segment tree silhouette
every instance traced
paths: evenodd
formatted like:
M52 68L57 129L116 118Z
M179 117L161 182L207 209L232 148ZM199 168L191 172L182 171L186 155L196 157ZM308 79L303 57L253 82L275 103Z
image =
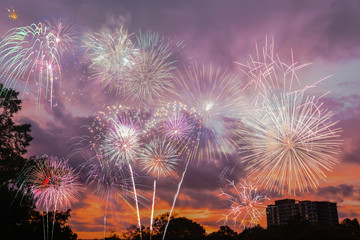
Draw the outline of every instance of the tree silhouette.
M347 231L351 232L352 235L356 235L360 236L360 228L359 223L357 219L358 218L355 218L352 220L348 218L345 218L341 223L341 224Z
M206 239L205 230L201 225L187 218L183 217L176 217L175 213L171 218L167 232L166 236L166 240L199 240ZM169 214L170 213L166 213L161 215L154 219L152 239L156 240L160 240L162 239L165 227ZM137 240L140 239L139 228L134 224L129 227L126 232L122 234L122 237L117 239ZM149 227L143 227L142 229L143 239L149 239Z
M15 180L18 174L25 164L27 160L23 155L27 152L27 148L32 140L30 124L25 124L19 125L14 122L14 114L21 110L21 101L17 98L19 93L10 89L5 89L0 83L0 197L0 239L22 239L33 240L43 239L43 219L48 218L52 220L53 216L50 212L48 216L45 216L35 210L34 202L31 196L24 191L18 191ZM54 226L54 240L76 240L77 236L66 223L70 215L70 209L69 211L56 213L56 220Z
M13 119L15 114L21 109L21 100L18 100L18 92L12 90L4 89L2 84L0 84L0 182L3 183L8 181L16 176L16 172L20 170L24 164L26 160L23 156L27 151L26 149L29 145L30 141L33 139L30 135L31 129L30 131L31 124L26 124L18 125L14 123Z
M207 238L207 239L212 240L216 240L220 239L227 240L234 240L238 238L238 236L237 232L236 232L229 227L227 226L221 226L219 230L208 235Z

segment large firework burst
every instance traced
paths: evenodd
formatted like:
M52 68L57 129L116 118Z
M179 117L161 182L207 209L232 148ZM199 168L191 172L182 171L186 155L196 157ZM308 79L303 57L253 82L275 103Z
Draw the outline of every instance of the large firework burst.
M104 32L92 34L88 34L85 41L87 56L91 62L90 66L94 73L94 77L101 82L103 88L107 88L111 91L113 90L118 93L123 89L124 75L126 69L134 64L134 58L138 52L134 47L134 45L130 39L126 29L120 28L111 33Z
M45 99L50 101L50 105L52 106L54 82L60 80L61 73L60 66L60 56L56 47L56 36L45 26L41 24L32 24L32 25L18 28L14 28L8 31L0 43L0 78L5 88L11 88L13 89L19 85L24 89L23 94L29 90L37 89L36 94L37 94L36 103L39 105L43 95L45 95Z
M267 196L263 193L259 193L257 186L251 184L243 180L237 186L234 181L226 180L231 189L227 191L221 188L221 195L226 197L226 200L231 203L230 209L226 215L225 213L224 226L229 219L232 218L233 224L240 223L241 226L246 227L258 224L263 214L260 210L264 208L263 201L267 199Z
M306 190L310 187L317 187L319 183L319 179L325 179L326 175L326 171L330 171L332 167L337 161L333 155L339 153L339 144L342 142L338 139L340 130L339 128L334 128L336 122L331 121L332 113L324 108L311 97L304 97L303 93L286 93L279 95L275 95L256 102L254 109L243 121L248 128L241 132L243 148L242 149L247 155L243 157L243 162L248 164L247 169L252 178L265 187L281 193L286 190L291 194L296 194L297 190L302 192Z
M138 156L141 143L142 125L142 120L141 122L142 114L138 110L130 108L126 108L121 106L117 106L118 111L111 115L103 115L104 122L103 135L101 145L101 150L105 156L107 156L112 160L116 161L123 164L128 163L135 160Z
M217 156L221 158L229 153L233 153L236 146L234 139L234 130L238 127L242 114L244 103L241 92L240 85L235 76L227 71L223 71L219 69L207 68L205 66L199 67L195 65L185 69L185 74L180 74L175 78L178 85L174 94L178 101L190 107L194 115L196 115L195 127L189 137L188 143L193 146L188 146L189 151L188 160L196 159L198 162L204 159L209 160Z
M141 107L146 108L153 105L156 100L164 96L166 92L173 87L173 70L175 69L176 59L172 50L169 40L165 38L157 33L146 32L146 33L139 32L137 36L136 47L139 51L139 52L134 59L134 63L127 70L124 85L124 92L127 97Z

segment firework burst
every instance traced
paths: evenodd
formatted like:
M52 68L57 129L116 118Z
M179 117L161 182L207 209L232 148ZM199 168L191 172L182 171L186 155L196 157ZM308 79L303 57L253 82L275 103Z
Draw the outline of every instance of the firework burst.
M24 186L30 186L30 190L34 198L36 206L39 210L54 211L61 209L65 209L70 207L72 203L78 199L82 189L81 185L79 181L79 177L69 165L68 166L67 160L60 160L55 157L46 155L43 157L37 158L23 169L22 175L24 179L21 185Z
M291 62L289 63L283 62L274 49L275 43L273 37L270 42L266 36L264 48L259 49L256 43L256 52L255 56L250 56L250 60L245 63L234 62L245 75L247 82L244 89L254 97L252 101L253 103L264 97L267 98L269 94L277 94L285 92L304 92L309 89L316 87L316 85L330 77L329 75L315 82L310 81L306 82L298 76L298 72L311 64L312 63L300 63L295 60L293 52L291 50Z
M28 86L34 81L33 85L37 85L37 97L36 102L39 106L43 95L45 95L45 99L50 101L52 107L53 91L54 81L60 81L61 76L60 63L60 56L56 47L56 37L46 27L41 24L32 24L32 25L18 28L14 28L8 31L0 43L0 79L2 79L4 87L13 89L19 85L24 85L24 89L23 93L27 92L27 88L33 89L35 86Z
M132 184L138 219L139 227L141 229L140 215L138 203L138 195L136 189L134 175L131 163L138 158L139 154L141 136L143 123L146 117L138 109L127 108L120 105L107 106L107 112L100 111L89 130L95 136L93 141L90 145L94 149L98 145L102 154L118 164L122 166L127 164L131 177Z
M164 176L164 177L169 175L174 171L177 164L180 159L178 159L177 150L172 144L171 142L164 139L156 138L151 140L149 144L146 144L141 153L139 160L139 164L145 171L150 172L154 175L160 178L160 176ZM153 219L155 202L156 188L156 179L154 179L154 183L153 198L150 227L150 239L152 235L153 225Z
M18 15L15 10L11 8L12 9L7 9L9 14L8 17L14 21L18 19Z
M142 138L144 131L142 128L146 119L148 116L137 109L133 108L129 108L118 104L114 105L108 106L103 110L101 110L94 114L94 119L90 126L88 126L88 130L89 134L80 138L80 143L76 144L82 148L90 149L95 155L99 149L105 157L109 157L110 159L118 162L118 164L123 163L132 162L137 157Z
M240 225L244 227L249 227L258 224L263 214L260 210L264 208L264 206L262 202L267 199L266 195L258 192L257 186L250 184L243 180L237 187L234 181L226 180L228 184L232 189L226 192L221 188L221 195L226 197L226 200L230 202L231 204L230 210L224 216L224 226L229 219L232 218L233 224L240 223Z
M159 178L161 176L167 176L171 174L174 170L179 160L177 153L177 150L170 142L165 139L156 138L149 142L151 143L145 145L140 154L139 160L139 164L143 169L149 173L151 173Z
M122 28L120 28L111 33L101 32L103 33L88 34L85 41L84 40L87 56L91 62L90 68L93 70L95 78L101 82L103 88L107 88L111 91L118 93L122 92L124 80L124 74L127 68L128 68L134 64L134 59L138 52L134 47L134 45L130 39L127 31Z
M74 58L78 55L81 43L81 37L82 33L78 24L65 15L54 14L47 18L44 18L41 23L48 28L50 32L54 35L55 39L55 46L61 57L62 65L67 59Z
M199 162L204 159L210 160L217 156L222 158L228 153L233 153L236 148L236 144L234 140L234 131L238 126L242 115L242 110L244 103L241 92L240 86L235 76L228 72L217 69L201 67L195 65L186 69L185 75L180 74L176 77L176 81L179 86L174 93L178 101L190 107L192 111L193 116L196 116L195 127L189 137L187 149L189 149L188 159L191 160L195 159Z
M119 112L112 116L106 116L106 121L107 121L101 145L101 151L112 160L114 160L120 163L128 163L133 161L138 158L141 141L141 123L138 117L142 114L140 112L134 109L129 109L123 108L123 111Z
M173 145L176 145L179 150L180 156L185 150L186 144L190 135L195 129L196 118L195 109L189 109L186 105L176 102L172 102L158 108L146 124L146 128L148 135L161 136L166 139L172 142Z
M134 59L134 64L127 69L124 85L124 93L128 98L139 106L145 108L153 105L156 100L164 96L167 91L173 87L173 70L175 69L176 59L171 49L171 46L168 40L156 33L152 33L148 32L144 33L140 32L137 36L136 47L139 51L139 52Z
M263 186L279 193L283 192L287 189L288 194L296 194L296 191L308 191L309 187L317 187L319 183L319 179L325 179L326 175L326 171L331 171L333 165L338 162L333 155L339 153L339 146L341 142L338 138L341 130L334 127L336 122L331 121L332 113L324 108L314 100L314 97L304 97L305 94L291 93L279 95L275 95L263 101L258 101L254 106L255 111L250 113L244 120L244 124L248 127L241 132L243 139L240 144L243 145L242 151L248 154L242 158L244 163L248 164L246 168L253 179Z

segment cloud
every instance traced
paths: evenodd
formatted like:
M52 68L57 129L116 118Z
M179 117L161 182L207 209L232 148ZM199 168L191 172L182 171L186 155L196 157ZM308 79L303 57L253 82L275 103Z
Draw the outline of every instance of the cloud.
M360 138L354 140L352 144L354 146L355 146L351 151L345 152L343 159L344 162L346 162L360 165Z
M358 186L345 184L342 184L335 186L319 187L316 193L315 192L316 195L321 197L330 201L334 201L340 203L344 201L344 199L350 199L355 198L359 196L359 190Z
M338 216L340 219L345 218L359 218L360 214L360 213L352 210L348 211L339 210L342 209L341 207L338 211Z

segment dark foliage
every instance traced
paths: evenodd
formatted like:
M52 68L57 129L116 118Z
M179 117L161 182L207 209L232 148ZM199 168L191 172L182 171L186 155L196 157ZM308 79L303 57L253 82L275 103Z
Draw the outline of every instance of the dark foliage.
M18 100L18 92L11 90L4 89L2 84L0 84L0 182L3 183L15 177L17 172L21 169L24 164L26 160L23 156L27 151L26 148L29 144L32 139L30 135L30 124L25 124L19 125L15 124L13 120L14 116L21 108L21 100Z
M227 226L221 226L219 230L208 235L206 239L212 240L216 240L220 239L227 240L237 239L238 237L238 236L237 232L236 232L229 227Z
M14 116L21 108L21 101L17 98L19 93L12 90L4 89L0 83L0 197L0 239L5 240L13 240L18 239L35 240L44 239L44 222L46 227L46 220L49 220L48 229L53 230L52 226L54 214L52 213L44 214L36 211L33 199L23 191L18 191L16 184L16 179L20 170L23 168L27 160L23 155L27 152L27 148L32 138L30 135L30 124L17 125L14 121ZM76 240L77 236L66 223L70 215L70 210L63 212L58 212L55 214L54 231L54 240Z
M219 230L207 235L203 227L197 223L189 219L182 217L172 217L169 226L168 231L166 235L166 239L173 240L187 239L191 240L195 239L212 240L351 240L360 239L360 228L357 219L352 220L348 219L343 220L340 225L332 226L319 226L313 225L306 221L298 218L293 219L289 224L282 226L273 226L266 229L260 226L260 225L245 229L239 234L234 231L228 226L221 226ZM154 220L154 230L152 239L157 240L162 239L164 228L169 214L165 214L158 217ZM113 233L108 239L135 240L140 239L140 232L137 225L132 225L127 231L120 236ZM142 233L143 239L149 239L149 228L143 227Z

